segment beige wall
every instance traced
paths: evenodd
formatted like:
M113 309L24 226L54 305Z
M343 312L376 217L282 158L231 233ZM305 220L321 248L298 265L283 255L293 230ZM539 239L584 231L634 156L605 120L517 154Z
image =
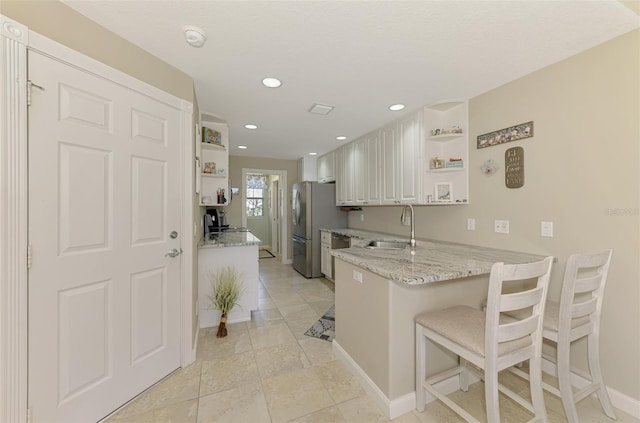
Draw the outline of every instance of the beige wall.
M298 181L297 161L254 157L234 156L229 156L229 172L233 187L241 187L242 181L242 169L287 170L287 186L282 188L286 196L285 200L288 208L288 213L286 217L286 222L288 226L287 232L290 239L292 231L291 198L292 185ZM242 226L242 213L241 194L235 195L231 205L226 208L226 213L227 223L231 226ZM288 257L292 258L292 248L291 241L287 239L288 249Z
M594 252L613 247L614 253L605 298L601 326L602 362L605 380L609 386L637 400L640 396L640 273L639 179L640 100L640 31L635 31L474 98L470 100L470 205L464 206L416 207L417 238L431 238L556 256L560 260L554 266L550 297L559 298L561 278L568 255L577 252ZM364 209L365 221L360 223L359 212L350 212L349 227L409 235L409 227L399 225L400 207L369 207ZM530 120L534 121L535 136L529 139L477 150L474 143L478 135ZM525 159L525 186L519 189L506 189L504 182L504 151L513 146L523 146ZM489 158L498 161L502 167L495 176L487 177L481 173L479 166ZM510 219L511 235L493 234L493 219ZM540 222L544 221L554 221L554 238L540 237ZM585 369L585 346L584 342L578 344L575 364ZM466 219L476 218L476 231L466 231Z
M56 0L35 1L31 0L10 1L2 0L0 4L0 13L25 25L34 31L147 83L181 98L193 101L193 78L179 70L97 24L64 4Z

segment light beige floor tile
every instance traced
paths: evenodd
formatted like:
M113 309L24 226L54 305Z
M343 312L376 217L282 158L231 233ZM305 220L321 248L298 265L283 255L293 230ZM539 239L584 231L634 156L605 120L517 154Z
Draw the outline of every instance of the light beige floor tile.
M263 381L263 386L264 392L273 422L283 422L303 416L333 405L333 401L312 368L308 368L274 377Z
M331 293L331 299L325 300L317 300L308 303L311 308L317 313L321 316L322 316L333 306L335 302L333 298L333 293Z
M389 420L368 396L362 396L339 404L338 406L346 421L352 423L363 423L388 422Z
M434 401L425 405L425 409L422 413L415 410L411 413L417 417L420 422L425 423L439 422L448 423L466 423L466 420L465 420L439 401Z
M198 341L197 354L197 360L201 361L223 356L250 351L252 348L250 337L245 323L236 323L228 326L228 335L223 338L217 338L214 331L208 331L207 335L201 336Z
M299 295L294 293L284 293L280 294L271 294L273 300L278 308L281 309L287 306L305 304L305 300Z
M251 313L251 320L247 322L247 327L252 328L266 326L274 324L282 323L283 319L282 315L276 307L272 309L253 311Z
M309 338L308 336L303 334L320 318L317 315L308 313L310 314L303 314L298 316L298 319L286 320L287 324L290 328L294 335L298 340Z
M290 320L295 320L296 316L301 315L307 314L311 314L318 315L309 304L304 303L302 304L297 304L285 306L278 306L278 308L285 319Z
M173 423L177 422L184 423L196 423L198 404L197 398L189 401L182 402L164 407L154 409L144 413L120 419L112 419L108 420L109 423L113 422L122 423Z
M337 407L329 407L302 417L289 421L289 423L346 423L346 421Z
M245 353L235 354L202 362L202 373L200 387L200 396L202 396L238 387L245 384L259 382L259 376L253 350Z
M263 380L286 373L306 368L311 366L311 364L297 342L293 342L261 349L255 351L256 359L260 375Z
M468 392L457 391L447 396L459 405L477 419L482 422L487 422L485 400L484 383L479 382L470 386ZM533 418L533 414L528 411L503 394L499 394L499 403L501 420L507 422L525 422Z
M197 398L199 389L201 368L201 363L197 362L183 369L178 370L164 380L145 392L114 416L115 419L130 417L151 411L155 409Z
M276 309L277 307L275 303L271 298L270 296L267 298L262 298L258 300L258 306L259 310L261 310Z
M317 365L327 363L338 359L333 352L332 347L332 343L321 339L307 336L303 339L299 339L298 342L301 347L304 351L312 365Z
M264 396L259 383L251 383L253 384L244 385L237 388L206 396L200 398L197 423L213 423L217 422L226 423L242 423L246 422L257 423L270 423L271 421Z
M397 417L391 421L395 423L421 423L421 421L413 412L409 412ZM439 420L431 420L434 421L441 421Z
M249 329L249 333L254 351L262 348L289 343L296 340L287 324L283 323Z
M314 367L316 373L336 404L365 395L365 393L357 379L349 372L341 361L337 360Z

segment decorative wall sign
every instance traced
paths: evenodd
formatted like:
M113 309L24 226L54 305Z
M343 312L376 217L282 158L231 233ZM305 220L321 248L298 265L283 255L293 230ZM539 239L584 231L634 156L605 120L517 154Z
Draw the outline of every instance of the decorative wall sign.
M533 126L533 121L524 123L489 133L481 135L477 137L477 149L483 148L531 137L534 135Z
M522 147L513 147L505 151L505 183L507 188L521 188L524 184L524 151Z

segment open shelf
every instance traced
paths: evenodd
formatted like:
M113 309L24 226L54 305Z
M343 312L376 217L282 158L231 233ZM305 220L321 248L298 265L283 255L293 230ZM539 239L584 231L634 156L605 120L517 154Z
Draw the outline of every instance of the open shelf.
M201 147L206 149L213 150L225 151L226 149L226 147L225 146L221 144L207 143L201 142Z
M228 175L224 174L223 175L217 174L201 173L201 176L211 178L227 178L227 176Z
M439 173L454 172L461 171L465 171L465 167L450 167L448 168L428 169L427 168L427 172Z
M428 135L427 140L432 141L438 141L442 142L449 141L454 139L463 137L465 135L462 133L449 133L451 134L446 134L434 136L429 136Z

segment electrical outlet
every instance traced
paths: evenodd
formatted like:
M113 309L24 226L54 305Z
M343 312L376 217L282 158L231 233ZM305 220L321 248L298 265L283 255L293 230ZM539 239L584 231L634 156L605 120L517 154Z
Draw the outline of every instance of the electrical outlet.
M475 231L475 219L473 218L468 218L467 221L467 230L471 231Z
M410 226L411 224L411 222L412 216L408 216L407 214L402 222L402 225L406 226Z
M364 213L361 213L360 216L360 221L363 222L364 222Z
M544 237L553 237L553 222L543 221L541 223L541 236Z
M507 220L495 220L494 223L494 232L496 233L509 234L509 221Z
M361 283L362 283L362 273L358 271L354 270L353 271L353 279Z

